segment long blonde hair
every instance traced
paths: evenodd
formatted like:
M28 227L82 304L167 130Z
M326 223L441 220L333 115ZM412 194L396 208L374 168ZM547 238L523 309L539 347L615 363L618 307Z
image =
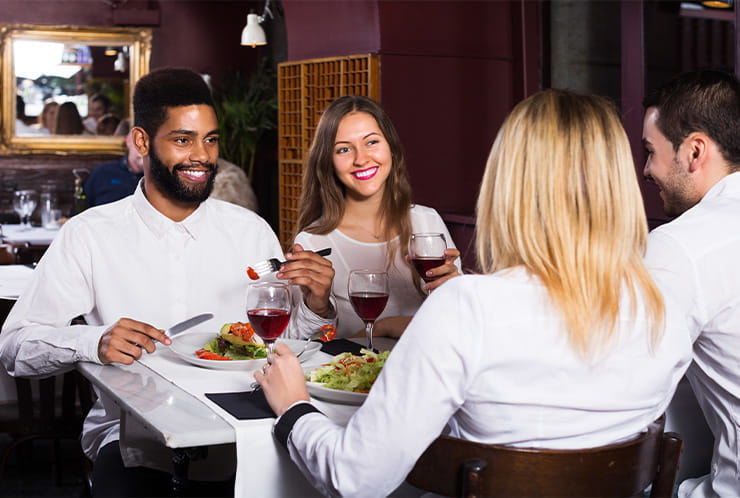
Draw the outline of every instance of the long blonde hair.
M641 290L651 325L650 345L655 347L663 333L664 305L662 296L649 275L643 261L647 238L646 218L628 140L613 105L604 98L547 89L519 103L505 121L491 149L477 205L477 225L476 248L481 267L486 274L520 265L539 279L564 318L570 343L583 357L590 357L612 339L619 312L620 298L626 285L635 314L637 288Z

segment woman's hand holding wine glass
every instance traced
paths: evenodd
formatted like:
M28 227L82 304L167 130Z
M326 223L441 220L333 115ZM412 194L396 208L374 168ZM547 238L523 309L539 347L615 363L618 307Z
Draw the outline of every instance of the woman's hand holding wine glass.
M459 250L452 248L448 249L443 233L415 233L410 236L408 251L409 258L420 277L425 281L428 292L435 288L448 279L459 274L458 270L453 261L459 256Z
M348 283L348 294L351 302L356 313L365 323L365 329L368 342L368 349L373 350L372 334L374 323L385 307L389 297L388 275L385 271L365 270L354 270L350 272Z

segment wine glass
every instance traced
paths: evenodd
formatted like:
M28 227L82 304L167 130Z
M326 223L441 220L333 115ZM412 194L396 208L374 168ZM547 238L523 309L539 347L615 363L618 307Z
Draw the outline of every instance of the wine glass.
M257 334L262 338L266 345L268 355L273 352L275 340L283 333L289 322L291 311L291 294L288 285L281 283L268 282L250 285L247 294L247 315L250 323Z
M417 272L425 282L429 282L437 278L427 276L426 272L431 269L445 264L445 249L447 248L445 238L442 233L415 233L410 236L408 251L410 259Z
M389 291L388 276L386 272L373 270L354 270L350 272L348 280L348 293L354 309L357 314L365 323L365 329L368 341L368 349L373 351L372 334L374 323L385 307L389 297Z
M13 203L13 208L19 216L21 221L21 230L29 230L31 227L30 218L36 207L37 203L36 192L32 190L18 190L14 192Z

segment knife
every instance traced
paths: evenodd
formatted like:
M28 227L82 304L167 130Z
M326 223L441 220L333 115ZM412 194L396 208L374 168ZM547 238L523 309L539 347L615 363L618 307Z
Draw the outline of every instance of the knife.
M171 338L178 334L199 324L211 319L215 316L211 313L203 313L205 314L200 314L181 322L167 329L164 333Z

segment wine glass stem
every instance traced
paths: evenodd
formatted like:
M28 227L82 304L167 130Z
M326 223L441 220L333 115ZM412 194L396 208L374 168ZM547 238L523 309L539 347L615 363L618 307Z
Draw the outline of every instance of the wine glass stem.
M373 346L373 331L374 321L368 321L365 325L365 329L368 342L368 350L373 351L374 351Z
M269 356L269 355L273 354L274 350L274 341L270 341L270 342L265 341L267 355Z

